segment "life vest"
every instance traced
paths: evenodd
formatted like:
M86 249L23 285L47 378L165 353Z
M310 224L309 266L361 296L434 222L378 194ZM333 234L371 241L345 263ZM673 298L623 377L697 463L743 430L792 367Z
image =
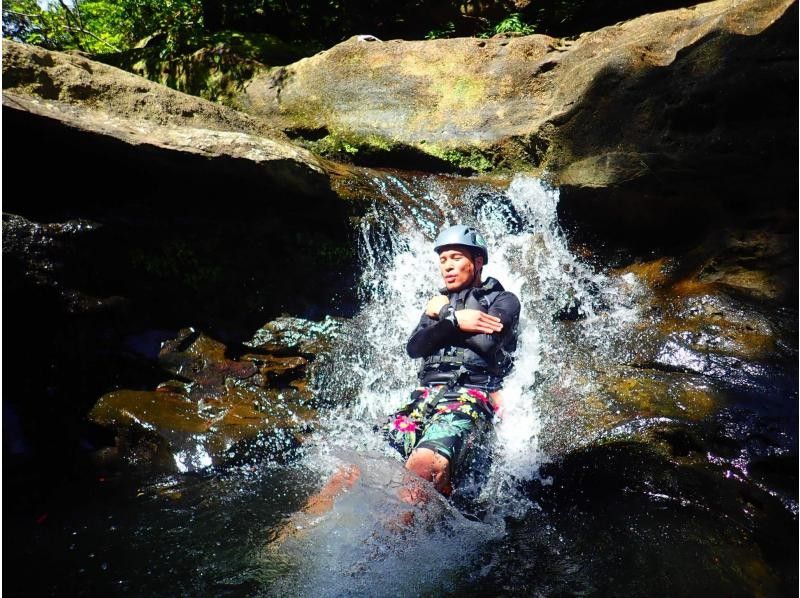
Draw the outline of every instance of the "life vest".
M445 347L424 359L422 367L421 375L436 371L444 373L464 368L471 373L484 374L501 378L508 374L514 365L510 354L516 349L517 339L517 332L516 328L505 335L503 343L496 351L493 360L490 355L485 357L470 348L456 345ZM496 279L489 277L481 287L471 287L449 295L450 303L456 311L456 319L459 309L473 309L488 313L490 306L505 289Z

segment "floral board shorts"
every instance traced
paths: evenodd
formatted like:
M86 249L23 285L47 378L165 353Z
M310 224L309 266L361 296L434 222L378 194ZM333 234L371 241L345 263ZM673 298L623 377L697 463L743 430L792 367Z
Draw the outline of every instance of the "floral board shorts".
M415 448L427 448L447 458L452 469L463 461L466 454L475 448L497 409L486 392L474 388L458 387L450 390L445 387L423 387L412 391L410 403L390 417L383 427L383 431L391 445L407 458Z

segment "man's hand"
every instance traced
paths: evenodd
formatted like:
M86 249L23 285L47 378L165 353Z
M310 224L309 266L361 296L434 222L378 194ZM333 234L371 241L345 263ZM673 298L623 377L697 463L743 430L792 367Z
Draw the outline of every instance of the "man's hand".
M459 329L465 332L490 334L501 331L503 327L501 321L498 317L490 315L481 311L472 309L463 309L455 312L456 317Z
M443 307L449 303L448 297L444 295L438 295L430 299L425 310L426 315L432 318L437 318L439 313Z

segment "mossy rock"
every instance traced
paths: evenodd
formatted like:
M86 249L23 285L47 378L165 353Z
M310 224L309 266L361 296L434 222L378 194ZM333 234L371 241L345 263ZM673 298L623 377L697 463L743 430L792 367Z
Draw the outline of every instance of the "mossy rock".
M764 111L739 98L748 97L762 80L770 89L770 118L794 123L795 103L791 82L796 80L796 64L791 58L797 22L791 0L748 1L735 4L719 0L683 9L646 15L568 40L539 35L485 39L461 38L422 41L380 40L370 36L356 36L308 58L257 74L245 87L237 103L247 112L273 121L284 130L332 131L348 145L325 141L323 150L349 155L370 147L350 140L378 137L395 149L415 148L459 169L481 172L499 168L520 168L552 177L555 184L587 189L616 188L647 180L653 186L697 185L698 176L721 187L737 189L743 180L734 164L749 165L754 155L749 149L738 155L732 148L766 147L760 166L786 161L780 149L795 143L786 134L778 142L774 132L785 127L762 126ZM780 73L764 64L785 49L787 61ZM704 123L709 130L698 136L697 129Z

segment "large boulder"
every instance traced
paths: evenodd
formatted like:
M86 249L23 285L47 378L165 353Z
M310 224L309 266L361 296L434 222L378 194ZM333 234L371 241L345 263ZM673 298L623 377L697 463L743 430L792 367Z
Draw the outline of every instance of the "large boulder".
M93 61L81 55L47 51L38 47L3 40L3 106L5 110L61 124L84 135L115 139L132 146L159 150L226 162L241 161L252 164L259 169L265 181L280 188L312 196L324 195L329 189L328 178L320 161L308 151L294 145L278 130L265 121L203 99L181 93L119 69Z
M736 3L720 0L693 7L644 16L569 40L539 35L485 39L466 38L425 41L381 41L369 36L356 36L312 57L255 76L239 101L249 113L265 118L314 148L374 163L381 152L385 163L392 163L411 152L431 156L465 170L522 169L548 174L556 184L599 189L638 179L716 178L722 171L734 175L781 158L779 147L795 147L794 128L779 124L786 119L796 123L796 8L791 0L748 0Z

